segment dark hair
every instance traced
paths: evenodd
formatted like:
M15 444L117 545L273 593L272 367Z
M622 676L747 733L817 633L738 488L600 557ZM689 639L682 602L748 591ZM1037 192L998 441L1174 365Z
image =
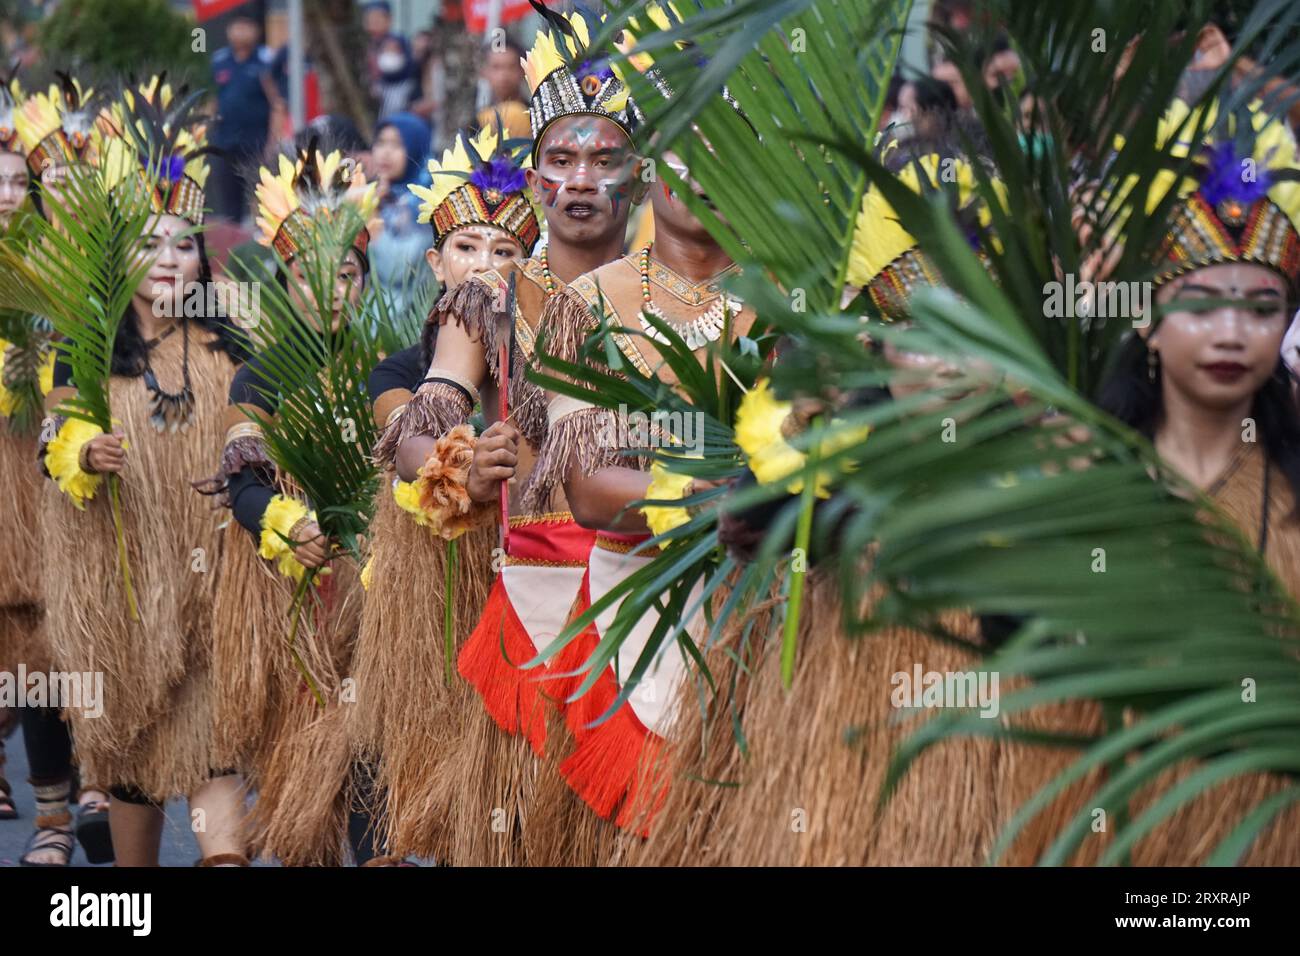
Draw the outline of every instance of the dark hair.
M917 110L950 114L957 111L958 105L955 93L950 85L930 75L921 75L907 82L915 88Z
M140 377L144 372L147 359L146 343L140 331L134 305L129 303L117 331L111 365L111 374L126 377ZM247 356L245 345L225 317L204 314L193 319L197 325L215 334L216 338L208 346L211 351L224 351L234 364L240 364ZM199 283L207 288L212 281L212 272L203 236L200 232L195 234L200 260Z
M1284 473L1297 507L1290 517L1300 517L1300 409L1293 390L1294 378L1280 356L1274 372L1254 396L1251 412L1267 457ZM1097 405L1153 441L1164 410L1159 376L1153 383L1148 370L1147 348L1144 339L1132 333L1121 346L1112 370L1100 389Z

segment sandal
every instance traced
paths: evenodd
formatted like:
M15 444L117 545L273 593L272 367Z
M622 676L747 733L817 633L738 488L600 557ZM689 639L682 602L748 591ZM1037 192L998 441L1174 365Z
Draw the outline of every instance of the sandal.
M16 807L12 799L12 788L8 782L4 777L0 776L0 820L13 820L19 817Z
M93 788L83 788L78 794L76 838L83 848L88 862L98 864L113 862L115 857L112 845L109 823L109 800L83 800L85 794L99 792Z
M238 853L222 853L199 859L194 865L198 867L247 867L251 865L247 857Z
M35 821L36 829L28 841L25 851L19 862L21 866L48 868L67 867L70 863L75 843L75 838L71 828L72 818L70 812L64 811L60 813L38 816ZM28 859L32 854L44 850L56 850L64 856L61 862L39 862Z

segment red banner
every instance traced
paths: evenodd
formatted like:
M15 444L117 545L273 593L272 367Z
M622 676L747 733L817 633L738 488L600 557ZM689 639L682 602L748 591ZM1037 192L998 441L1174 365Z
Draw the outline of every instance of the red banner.
M243 5L248 0L193 0L193 5L197 21L202 22L209 20Z
M467 30L474 33L484 33L487 29L489 11L493 0L464 0ZM500 0L501 11L498 25L503 26L523 18L533 12L528 0Z

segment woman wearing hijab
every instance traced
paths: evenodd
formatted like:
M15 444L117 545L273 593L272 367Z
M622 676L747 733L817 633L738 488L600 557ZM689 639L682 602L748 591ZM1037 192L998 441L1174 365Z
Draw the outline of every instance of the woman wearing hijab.
M383 221L383 230L370 246L370 256L374 279L387 296L394 313L400 312L415 295L420 284L428 282L429 272L424 262L432 237L429 227L419 223L419 201L406 187L427 183L425 170L431 142L431 128L424 120L410 113L396 113L382 120L378 125L372 151L372 164L380 185L379 213Z

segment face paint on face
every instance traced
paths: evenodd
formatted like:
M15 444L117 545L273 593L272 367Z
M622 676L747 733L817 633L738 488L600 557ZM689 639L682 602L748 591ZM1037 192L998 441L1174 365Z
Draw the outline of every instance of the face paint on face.
M449 290L454 288L470 278L500 267L509 261L522 259L524 255L522 246L513 236L499 227L482 225L463 227L454 231L444 239L440 249L430 249L426 257L437 279Z
M139 248L138 255L150 263L133 299L138 313L148 313L158 317L179 317L184 315L185 297L192 292L200 276L202 265L197 236L188 222L176 216L162 215L152 220Z
M1262 266L1243 263L1227 263L1197 269L1159 288L1156 300L1165 307L1165 317L1148 336L1148 347L1158 353L1162 388L1167 394L1171 389L1201 407L1226 411L1248 404L1276 370L1281 344L1291 319L1285 282L1275 271ZM1198 300L1234 300L1221 305L1195 308Z
M552 208L557 205L559 192L564 184L562 181L539 175L538 182L542 195L542 200L545 206Z
M622 175L612 178L602 179L600 185L602 191L608 199L610 203L612 215L617 219L632 197L633 181L631 168L635 162L634 157L628 157L629 161L623 171Z
M641 200L632 180L638 161L623 130L612 121L604 118L582 115L565 117L553 123L544 135L538 153L538 168L528 176L535 194L545 211L550 232L562 242L581 244L601 240L624 229L631 205Z

